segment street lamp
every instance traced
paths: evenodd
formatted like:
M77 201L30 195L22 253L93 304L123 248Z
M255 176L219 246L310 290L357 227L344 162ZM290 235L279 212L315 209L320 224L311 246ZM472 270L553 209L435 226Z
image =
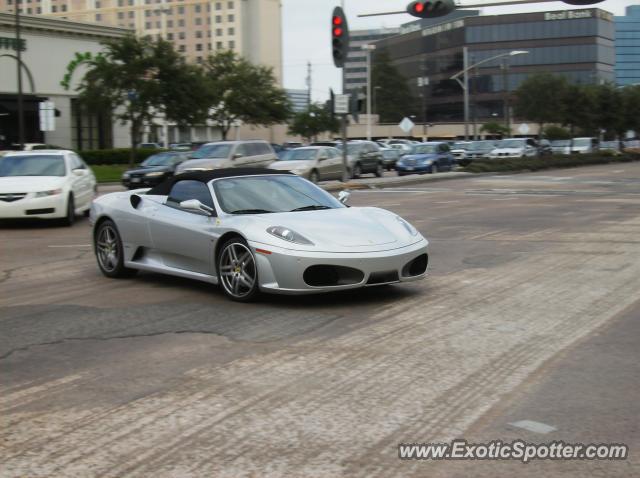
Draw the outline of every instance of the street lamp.
M371 73L371 56L372 52L376 49L376 46L372 44L363 44L362 48L366 53L367 82L367 140L371 141L372 137L372 120L371 116L372 102L372 96Z
M468 47L464 46L463 49L463 70L452 76L450 79L457 81L459 85L463 88L464 94L464 112L465 134L465 140L469 140L469 71L481 65L502 58L506 58L530 53L529 51L517 50L497 55L486 59L471 65L469 65L469 56ZM505 80L508 81L508 73L505 67ZM507 122L510 122L507 111L505 118ZM505 102L507 109L508 107L508 97ZM505 83L505 90L508 90L508 86ZM459 80L462 75L463 81Z

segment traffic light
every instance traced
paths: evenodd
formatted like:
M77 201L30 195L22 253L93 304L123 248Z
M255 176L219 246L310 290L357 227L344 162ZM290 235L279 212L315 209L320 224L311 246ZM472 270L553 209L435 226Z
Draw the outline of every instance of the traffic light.
M336 7L333 11L331 28L332 30L332 42L333 58L335 66L342 69L347 58L349 46L349 30L346 15L341 7Z
M433 18L447 15L455 11L456 7L454 0L429 0L425 1L414 1L409 4L407 8L407 11L410 15L421 18Z

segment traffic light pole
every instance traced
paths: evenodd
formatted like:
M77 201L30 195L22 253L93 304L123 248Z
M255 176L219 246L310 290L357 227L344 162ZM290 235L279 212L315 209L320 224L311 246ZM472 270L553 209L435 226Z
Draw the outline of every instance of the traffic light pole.
M350 178L348 163L347 140L347 115L342 114L341 117L342 144L342 153L343 169L343 173L342 182L349 182Z

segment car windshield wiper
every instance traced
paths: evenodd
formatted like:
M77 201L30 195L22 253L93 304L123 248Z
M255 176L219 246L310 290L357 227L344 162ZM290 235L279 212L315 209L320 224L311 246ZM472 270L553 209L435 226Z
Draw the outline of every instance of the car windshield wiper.
M311 206L306 206L294 209L295 210L289 211L292 212L297 212L308 211L319 210L332 209L331 207L323 205L309 205Z
M239 215L246 214L257 214L270 213L274 213L274 211L270 211L262 209L245 209L243 210L239 210L231 212L230 214L235 214Z

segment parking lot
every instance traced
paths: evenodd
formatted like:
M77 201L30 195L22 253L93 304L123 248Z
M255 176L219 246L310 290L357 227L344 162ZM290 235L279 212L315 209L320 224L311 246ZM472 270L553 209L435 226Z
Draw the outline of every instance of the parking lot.
M640 305L640 164L633 163L507 176L481 176L353 191L351 205L388 208L413 223L431 242L430 276L422 282L313 297L265 296L255 304L232 304L212 285L147 273L125 281L103 278L95 264L88 221L84 218L70 229L37 223L3 224L0 230L0 371L0 476L145 476L168 477L211 476L341 476L362 477L419 476L640 476L640 463L634 453L640 443L637 426L640 365L637 361ZM457 437L477 441L524 439L531 442L628 443L632 456L625 462L541 462L528 464L495 462L399 461L397 444L447 441ZM512 425L525 419L554 428L545 433Z

